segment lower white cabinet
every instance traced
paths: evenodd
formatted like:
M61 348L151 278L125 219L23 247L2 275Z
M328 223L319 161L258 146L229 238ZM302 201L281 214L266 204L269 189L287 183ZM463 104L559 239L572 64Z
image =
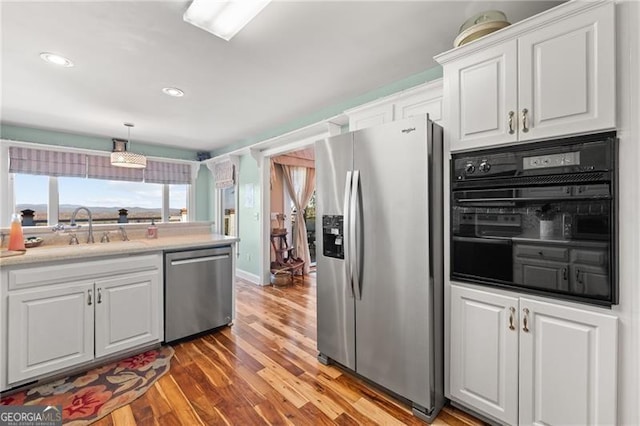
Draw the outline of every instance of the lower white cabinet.
M158 271L146 271L139 273L120 276L115 278L96 281L95 330L95 356L99 357L122 351L126 349L147 343L160 340L160 325L157 319L160 315L160 304L159 300L160 286Z
M615 316L590 310L532 299L504 292L499 293L451 284L450 336L450 383L451 397L460 403L506 424L539 425L577 425L616 424L617 355L617 320Z
M87 302L93 287L93 282L77 282L66 285L25 290L9 294L8 299L8 383L17 382L92 360L94 356L94 308Z
M162 287L162 259L160 254L85 262L77 262L60 265L26 268L9 271L6 304L8 312L6 326L6 383L0 383L1 389L65 369L83 364L99 358L162 340Z

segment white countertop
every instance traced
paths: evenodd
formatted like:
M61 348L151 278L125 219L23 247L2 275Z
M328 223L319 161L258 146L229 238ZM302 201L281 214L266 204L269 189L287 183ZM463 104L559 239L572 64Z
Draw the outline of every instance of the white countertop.
M107 243L97 243L89 244L81 243L77 245L44 245L40 247L27 249L24 254L16 254L16 252L8 252L4 249L0 251L0 267L57 261L73 260L118 255L118 256L170 250L180 250L234 244L240 240L236 237L231 237L218 234L195 234L191 235L167 236L156 239L137 239L129 241L114 241Z

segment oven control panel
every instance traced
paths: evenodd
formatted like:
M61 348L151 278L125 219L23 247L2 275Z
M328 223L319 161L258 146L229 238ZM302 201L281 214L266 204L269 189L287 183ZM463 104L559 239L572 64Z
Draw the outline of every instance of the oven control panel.
M580 152L567 152L563 153L528 157L523 157L523 170L554 167L575 166L580 164Z

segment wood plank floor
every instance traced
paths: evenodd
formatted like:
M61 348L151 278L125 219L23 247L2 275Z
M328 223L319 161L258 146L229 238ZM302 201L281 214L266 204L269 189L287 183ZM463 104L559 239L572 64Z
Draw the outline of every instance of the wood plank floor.
M408 407L335 367L322 365L316 359L316 319L315 280L313 276L297 280L294 286L281 288L256 286L242 281L237 282L237 318L233 326L174 346L176 352L169 372L141 397L98 421L95 425L266 425L270 424L295 425L425 425L412 415ZM445 407L433 424L438 425L482 425L479 421L452 407Z

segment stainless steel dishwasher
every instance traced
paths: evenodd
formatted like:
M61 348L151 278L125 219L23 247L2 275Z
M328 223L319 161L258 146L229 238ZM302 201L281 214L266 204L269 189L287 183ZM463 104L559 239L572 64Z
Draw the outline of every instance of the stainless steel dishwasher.
M229 246L183 251L165 251L165 296L164 300L165 312L165 341L170 342L231 323L233 298L232 267L232 250Z

